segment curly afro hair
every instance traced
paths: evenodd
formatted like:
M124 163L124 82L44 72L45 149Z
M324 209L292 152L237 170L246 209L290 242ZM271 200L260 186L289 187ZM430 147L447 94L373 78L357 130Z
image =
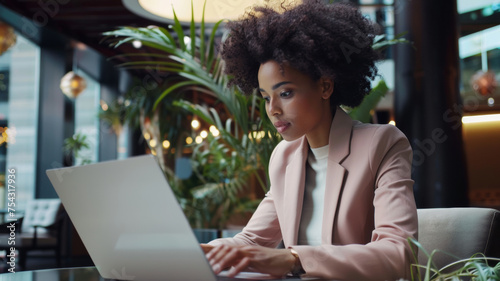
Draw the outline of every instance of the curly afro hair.
M374 36L374 28L371 22L367 19L354 6L339 3L327 4L319 0L310 0L294 7L286 8L281 5L284 11L280 12L268 5L254 7L239 20L230 22L226 26L229 30L229 35L223 43L221 55L225 63L225 71L231 78L231 84L236 84L244 93L250 93L259 86L257 78L260 64L270 60L274 60L281 64L285 63L302 72L308 74L315 80L326 76L334 81L334 93L331 99L332 106L342 105L354 107L359 105L372 86L370 82L378 73L374 62L380 57L372 48Z

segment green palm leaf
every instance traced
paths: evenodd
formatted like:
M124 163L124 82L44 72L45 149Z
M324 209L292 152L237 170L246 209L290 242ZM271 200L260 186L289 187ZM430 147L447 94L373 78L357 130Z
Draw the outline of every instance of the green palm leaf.
M104 34L113 41L112 46L117 47L138 40L155 51L151 53L126 54L114 57L121 59L127 57L133 61L120 65L129 69L154 69L167 72L175 77L160 94L154 96L155 102L147 103L147 110L154 110L165 105L164 101L170 102L172 95L179 95L193 91L213 97L217 99L217 109L199 105L183 99L172 102L174 106L196 116L207 124L216 126L220 133L218 137L209 136L204 143L192 146L193 169L204 184L189 188L169 174L170 181L182 187L175 189L180 202L191 221L197 221L194 225L203 225L207 223L222 224L243 198L236 193L248 183L249 176L254 176L264 191L269 187L268 167L269 159L274 148L281 138L267 117L264 101L253 95L244 95L237 86L228 87L229 78L224 72L224 64L216 50L216 38L223 20L216 22L210 30L206 29L204 13L206 6L205 2L198 36L193 6L191 12L192 18L185 30L174 12L174 22L170 28L156 27L141 28L125 27ZM361 106L351 113L355 119L369 119L369 114L388 89L382 82L366 97ZM401 34L388 41L385 36L376 36L372 48L381 50L395 44L407 42ZM190 36L190 44L185 43L186 33ZM172 132L176 128L169 127ZM200 223L200 218L206 222Z

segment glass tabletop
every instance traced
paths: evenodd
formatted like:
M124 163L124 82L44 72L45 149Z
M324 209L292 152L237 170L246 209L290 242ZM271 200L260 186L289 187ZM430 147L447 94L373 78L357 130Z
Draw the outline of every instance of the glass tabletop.
M24 271L13 273L6 273L0 274L0 280L3 281L100 281L109 280L101 277L95 267L80 267L78 268L48 269L44 270Z
M115 279L106 279L101 276L95 267L77 267L75 268L51 269L28 271L22 271L14 273L4 273L0 274L0 281L110 281ZM219 276L217 280L225 280L232 281L236 280L240 281L246 279L232 278ZM292 278L278 279L287 281L300 280L312 280L323 281L319 279L302 279L298 278ZM251 277L251 280L265 280L259 278ZM265 278L266 280L270 278Z

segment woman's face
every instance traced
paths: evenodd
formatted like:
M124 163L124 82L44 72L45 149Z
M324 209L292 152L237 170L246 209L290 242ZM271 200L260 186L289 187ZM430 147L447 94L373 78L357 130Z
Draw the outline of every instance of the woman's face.
M275 61L269 61L261 64L258 74L259 90L262 96L266 101L266 109L268 117L285 140L290 141L297 139L305 135L311 147L320 147L328 144L329 133L332 119L332 112L329 99L333 91L333 81L321 78L316 82L309 76L285 64L281 66Z

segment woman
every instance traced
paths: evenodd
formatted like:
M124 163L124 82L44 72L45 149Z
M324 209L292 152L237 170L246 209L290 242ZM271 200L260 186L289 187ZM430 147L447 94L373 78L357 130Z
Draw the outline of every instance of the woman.
M411 248L406 239L417 235L417 217L410 176L412 153L410 145L404 135L395 126L364 124L352 120L338 105L357 106L370 89L370 80L377 74L374 62L377 56L371 47L373 40L373 27L355 8L342 4L324 4L320 1L310 1L279 13L268 7L256 7L242 19L228 24L230 35L223 45L222 52L228 74L232 75L234 83L247 92L257 89L265 100L268 116L284 140L275 149L270 159L270 189L243 231L233 238L215 240L204 246L208 259L217 274L224 268L230 268L229 275L234 276L240 271L250 269L277 276L296 274L339 280L396 280L400 278L410 278ZM285 249L275 249L281 242L285 245Z

